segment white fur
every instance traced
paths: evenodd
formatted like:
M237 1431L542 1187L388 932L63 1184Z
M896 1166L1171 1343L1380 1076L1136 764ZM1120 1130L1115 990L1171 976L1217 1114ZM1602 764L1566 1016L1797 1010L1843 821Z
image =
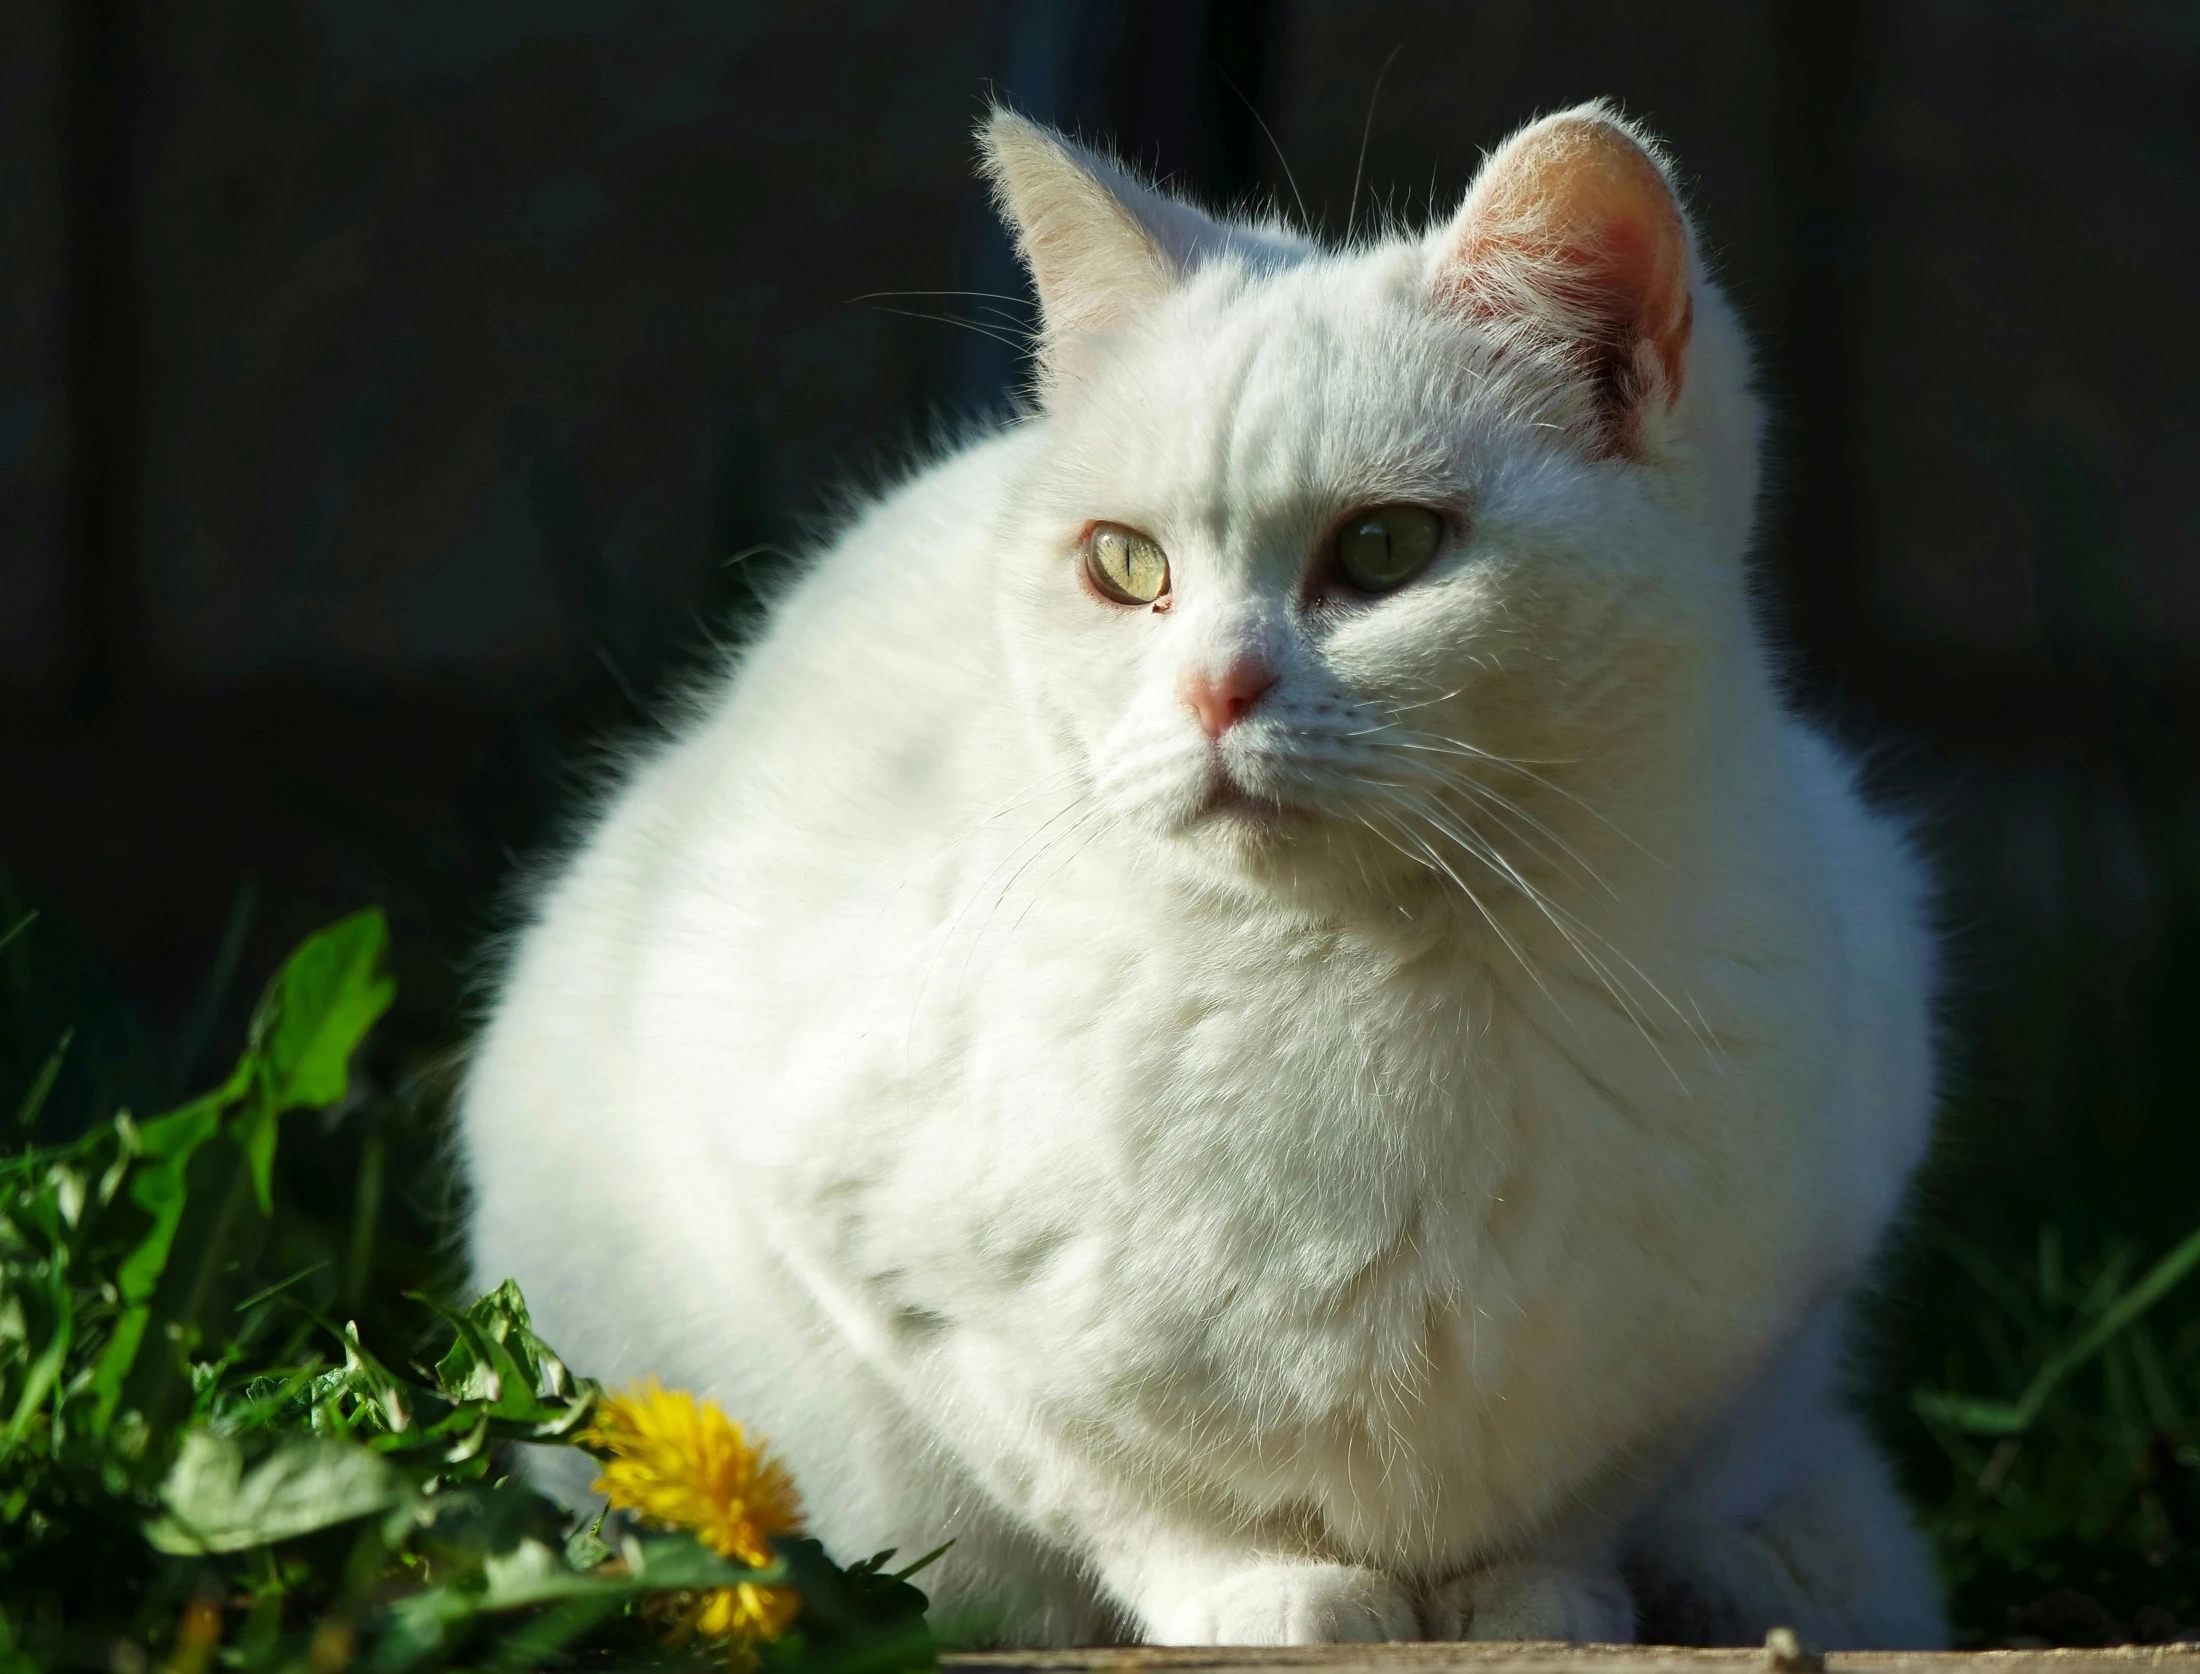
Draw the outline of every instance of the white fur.
M1927 1555L1836 1391L1840 1322L1928 1130L1933 956L1920 869L1832 746L1785 714L1745 597L1758 416L1733 315L1690 258L1695 323L1678 397L1651 378L1631 449L1586 443L1579 391L1532 321L1473 318L1437 302L1458 229L1339 254L1212 226L1207 240L1148 239L1165 281L1112 310L1054 273L1046 408L882 498L817 562L678 739L640 767L537 907L475 1061L462 1114L477 1276L520 1279L544 1332L576 1366L617 1381L651 1373L716 1397L792 1463L816 1530L842 1556L957 1542L928 1580L946 1605L989 1609L1009 1641L1628 1637L1638 1604L1738 1639L1780 1622L1839 1645L1936 1643L1943 1630ZM1301 585L1335 517L1393 499L1448 508L1456 531L1428 573L1378 601L1307 605ZM1077 579L1076 541L1094 517L1141 528L1170 554L1174 606L1163 614L1100 602ZM1177 694L1184 675L1252 648L1282 678L1214 747ZM991 136L1005 198L1059 168L1120 180L1008 118ZM1241 787L1307 811L1283 822L1199 812L1219 760ZM1139 255L1121 244L1090 260L1115 285Z

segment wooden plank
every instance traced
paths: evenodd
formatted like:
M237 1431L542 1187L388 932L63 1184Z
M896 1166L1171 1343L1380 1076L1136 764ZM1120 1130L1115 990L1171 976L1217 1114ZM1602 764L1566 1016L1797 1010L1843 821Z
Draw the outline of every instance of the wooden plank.
M944 1674L1265 1674L1304 1670L1330 1674L1645 1674L1770 1670L1770 1660L1763 1649L1709 1649L1532 1643L1399 1643L1268 1648L1129 1647L964 1653L943 1658ZM2128 1674L2156 1667L2200 1672L2200 1642L2150 1646L1939 1653L1893 1652L1831 1652L1824 1658L1827 1674Z

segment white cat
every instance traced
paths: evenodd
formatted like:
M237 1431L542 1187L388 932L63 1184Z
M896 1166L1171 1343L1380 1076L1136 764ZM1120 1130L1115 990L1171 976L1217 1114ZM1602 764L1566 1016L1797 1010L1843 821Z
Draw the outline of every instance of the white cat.
M1845 1306L1902 1194L1930 1123L1934 952L1920 867L1829 743L1788 715L1747 595L1759 423L1744 346L1649 141L1596 104L1530 125L1489 158L1457 218L1427 235L1326 251L1280 228L1218 224L1009 112L984 128L987 164L1045 313L1038 410L880 499L807 572L673 743L639 766L540 902L475 1061L462 1117L477 1275L519 1278L548 1337L591 1372L693 1386L769 1436L802 1483L814 1530L843 1555L957 1542L927 1581L943 1601L990 1607L1009 1641L1287 1642L1416 1638L1756 1638L1777 1622L1837 1646L1937 1644L1945 1633L1929 1557L1837 1391Z

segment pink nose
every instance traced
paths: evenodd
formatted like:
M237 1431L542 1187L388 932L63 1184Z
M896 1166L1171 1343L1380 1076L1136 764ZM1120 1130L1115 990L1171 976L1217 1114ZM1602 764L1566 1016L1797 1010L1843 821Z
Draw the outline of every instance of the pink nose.
M1201 671L1187 672L1180 689L1184 701L1193 710L1210 739L1218 739L1224 731L1244 718L1276 682L1276 675L1258 656L1247 655L1236 658L1218 678Z

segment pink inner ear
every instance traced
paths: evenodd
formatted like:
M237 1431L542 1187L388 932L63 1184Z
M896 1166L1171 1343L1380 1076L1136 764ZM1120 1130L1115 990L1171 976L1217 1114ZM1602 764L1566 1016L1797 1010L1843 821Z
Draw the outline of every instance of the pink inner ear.
M1656 164L1626 132L1602 119L1562 118L1529 129L1492 157L1461 215L1452 249L1437 270L1437 295L1479 318L1509 320L1576 346L1620 446L1629 444L1640 409L1657 392L1669 406L1681 390L1694 306L1687 284L1687 236L1676 201Z
M1680 391L1685 353L1692 329L1693 304L1684 279L1685 238L1677 213L1668 200L1651 207L1649 216L1618 211L1605 223L1601 240L1602 280L1610 295L1613 322L1627 335L1647 341L1656 352L1665 374L1669 403Z

